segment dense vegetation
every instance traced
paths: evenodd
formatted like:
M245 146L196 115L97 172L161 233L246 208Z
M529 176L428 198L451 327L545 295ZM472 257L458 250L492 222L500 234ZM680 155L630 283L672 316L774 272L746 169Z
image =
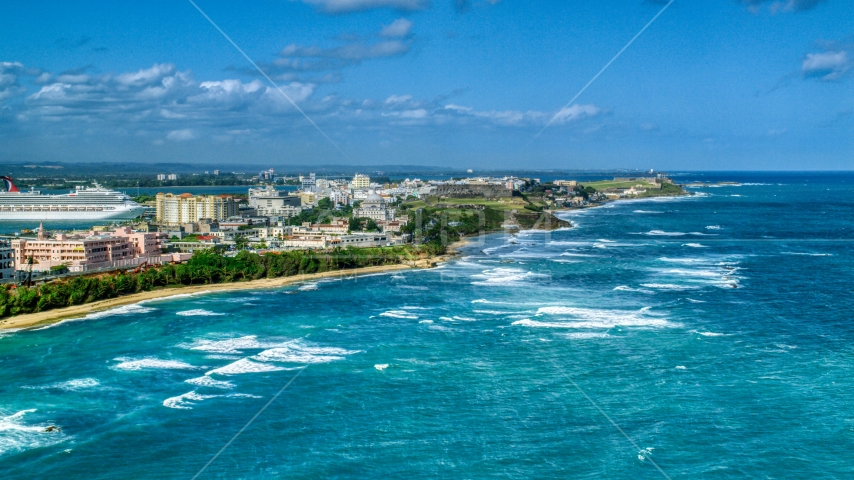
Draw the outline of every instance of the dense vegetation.
M430 252L440 252L444 251L445 246L463 237L488 232L500 230L505 219L502 213L488 207L478 210L464 209L453 217L449 216L447 209L426 207L415 210L403 210L410 215L409 222L401 228L401 233L408 235L417 243L419 243Z
M424 258L428 255L442 253L444 249L403 246L375 248L338 248L325 252L299 251L259 254L243 251L231 258L212 251L197 252L186 264L167 265L151 268L141 272L123 272L107 275L79 276L63 281L56 281L35 287L0 288L0 318L8 316L37 312L98 301L151 290L202 284L229 283L350 269L371 266L389 265Z

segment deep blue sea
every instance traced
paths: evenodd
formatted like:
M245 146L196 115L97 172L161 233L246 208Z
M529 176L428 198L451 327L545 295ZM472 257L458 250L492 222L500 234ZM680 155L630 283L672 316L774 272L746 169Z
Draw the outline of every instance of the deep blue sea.
M0 479L194 478L317 478L853 478L854 467L854 174L732 174L694 179L743 181L743 185L692 189L697 195L671 199L626 201L568 214L574 229L481 237L465 248L466 255L439 268L305 283L278 289L180 296L124 307L42 329L0 334ZM61 426L62 433L43 432L48 425Z

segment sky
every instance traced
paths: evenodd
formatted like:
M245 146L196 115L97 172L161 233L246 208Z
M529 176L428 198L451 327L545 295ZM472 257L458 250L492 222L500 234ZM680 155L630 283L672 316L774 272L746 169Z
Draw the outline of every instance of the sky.
M0 163L43 162L127 162L277 165L425 165L463 168L568 169L652 168L660 170L849 170L854 168L854 3L850 0L680 0L578 1L460 0L285 0L246 2L195 0L196 4L264 73L275 86L187 0L137 2L6 2L0 24ZM570 102L658 12L659 16L574 101Z

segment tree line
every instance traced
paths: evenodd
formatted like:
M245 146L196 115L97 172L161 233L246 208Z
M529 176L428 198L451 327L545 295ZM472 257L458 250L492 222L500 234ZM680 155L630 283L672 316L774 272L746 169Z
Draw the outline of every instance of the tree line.
M222 255L212 250L197 252L186 264L172 264L154 267L138 272L122 272L111 274L73 277L67 280L55 281L34 287L0 288L0 318L84 304L152 290L193 285L229 283L351 269L372 266L390 265L420 259L436 253L436 249L406 245L390 247L362 248L338 248L328 251L303 251L269 252L261 255L243 250L233 257Z

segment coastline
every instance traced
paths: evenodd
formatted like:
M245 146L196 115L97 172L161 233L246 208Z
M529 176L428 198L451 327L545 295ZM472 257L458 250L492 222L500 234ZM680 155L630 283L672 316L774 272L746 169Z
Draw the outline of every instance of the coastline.
M448 245L444 254L431 258L391 265L375 266L318 273L231 283L195 285L167 288L118 297L91 303L27 314L19 315L0 320L0 331L28 329L47 325L69 319L85 317L86 315L123 306L180 295L210 293L227 291L275 288L297 283L326 278L382 273L399 270L418 268L433 268L461 254L460 249L470 242L472 237L464 237ZM583 210L602 206L611 201L619 201L625 199L614 199L599 205L576 208L553 210L551 214ZM477 236L496 232L484 232L474 236Z
M132 304L180 295L208 293L239 290L250 290L282 287L291 284L327 278L381 273L405 269L426 267L418 261L413 264L402 264L366 267L355 269L340 270L311 274L229 283L195 285L180 287L167 288L118 297L91 303L34 313L19 315L0 320L0 331L14 329L26 329L43 326L72 318L80 318L93 313Z
M458 249L469 242L466 238L448 245L446 253L442 255L431 258L391 265L374 266L284 277L229 283L195 285L167 288L127 295L101 301L39 312L14 316L0 320L0 331L27 329L44 326L65 320L83 317L90 314L123 306L180 295L212 293L227 291L276 288L292 284L320 279L382 273L406 269L431 268L447 261L460 254Z

